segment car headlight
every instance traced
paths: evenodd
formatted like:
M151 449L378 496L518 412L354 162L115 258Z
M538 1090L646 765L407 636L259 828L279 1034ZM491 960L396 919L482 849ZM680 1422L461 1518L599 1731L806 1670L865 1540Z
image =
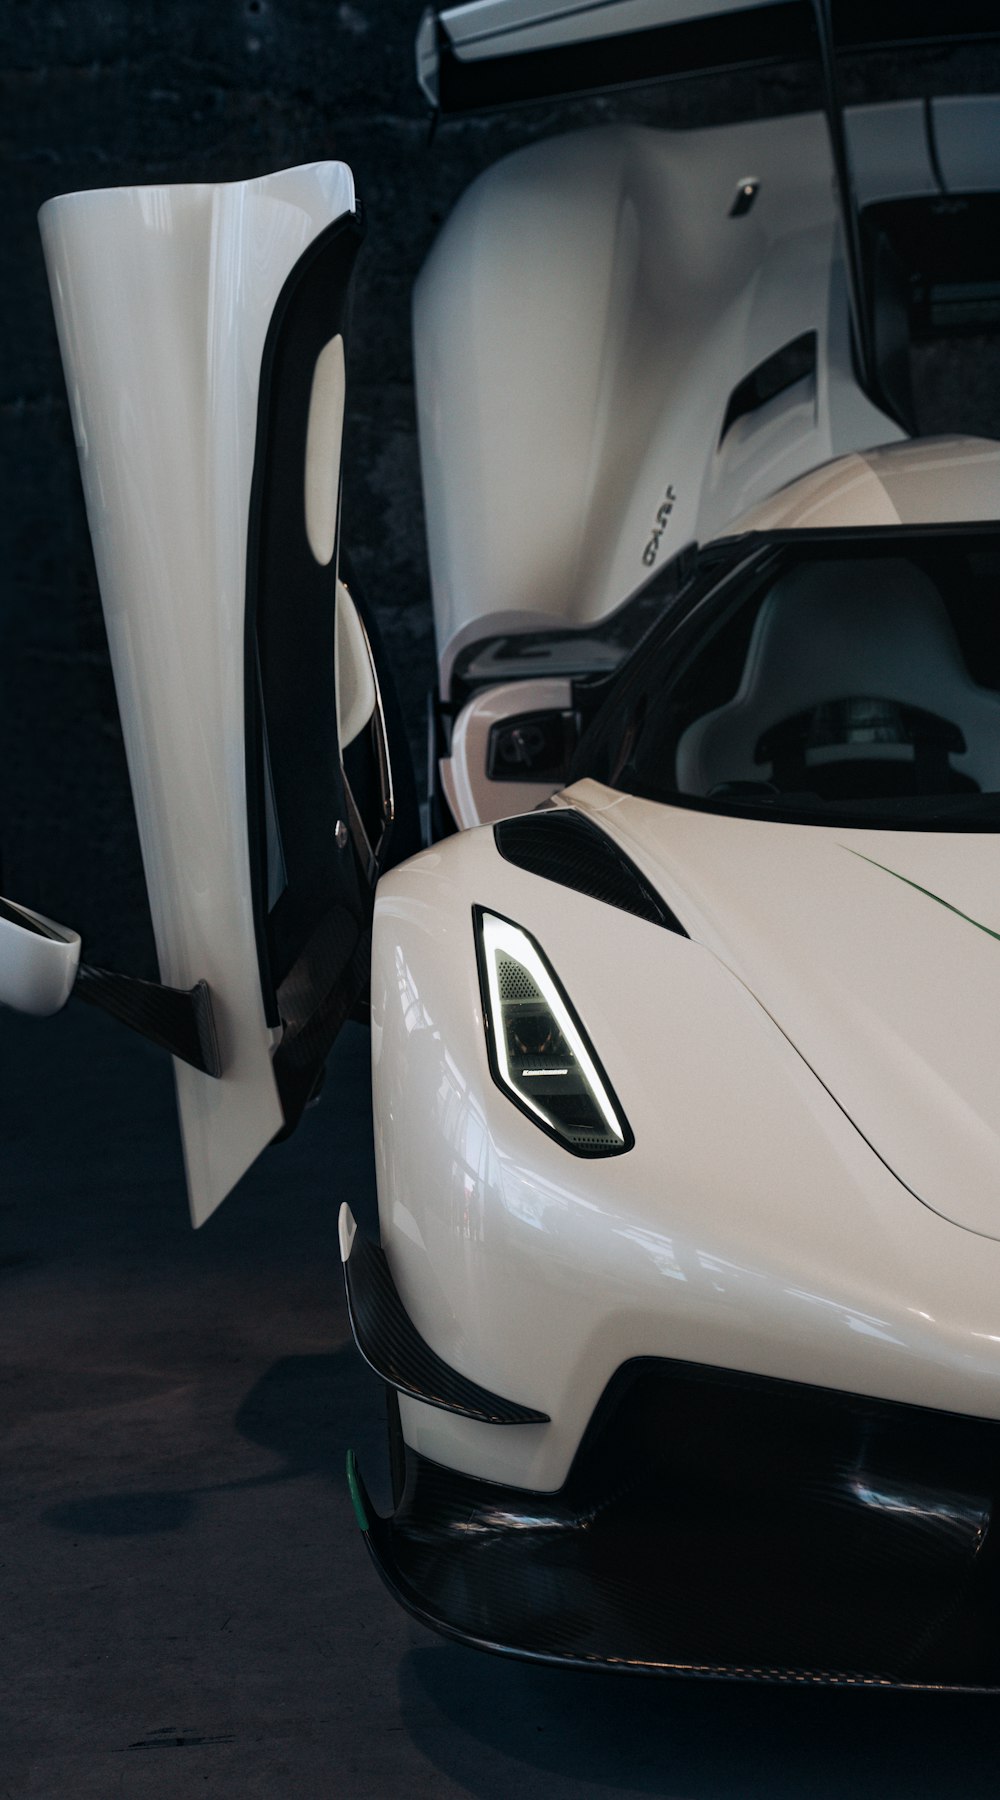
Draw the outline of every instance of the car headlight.
M494 1079L520 1109L575 1155L606 1156L630 1150L635 1140L620 1106L561 984L533 937L512 922L482 908L473 909L489 1060Z

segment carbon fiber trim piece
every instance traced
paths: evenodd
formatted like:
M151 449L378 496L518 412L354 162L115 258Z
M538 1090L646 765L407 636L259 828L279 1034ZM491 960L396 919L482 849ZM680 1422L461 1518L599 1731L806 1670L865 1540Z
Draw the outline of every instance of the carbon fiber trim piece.
M525 1649L453 1626L447 1619L432 1610L401 1577L391 1558L384 1521L375 1513L355 1461L350 1488L355 1507L364 1508L366 1515L362 1531L373 1562L391 1596L422 1625L453 1641L493 1654L552 1667L576 1667L622 1674L749 1682L767 1685L910 1688L924 1684L904 1683L885 1678L819 1670L727 1665L722 1663L691 1664L633 1659L587 1653Z
M423 1622L462 1642L531 1660L634 1672L774 1682L991 1691L1000 1690L1000 1567L990 1531L1000 1472L1000 1424L689 1365L640 1360L621 1369L599 1405L563 1489L551 1495L504 1487L434 1465L407 1448L404 1491L394 1514L382 1519L365 1500L368 1547L393 1594Z
M331 957L342 952L344 968L371 912L371 894L335 829L347 817L337 724L334 680L337 554L320 564L308 541L302 495L302 470L317 359L335 334L349 342L350 286L362 232L358 215L343 215L312 241L292 270L275 305L262 354L255 451L248 523L245 629L246 766L252 891L263 1000L269 1024L294 1023L298 1035L311 1009L306 980L319 955L321 982L331 973ZM295 1012L281 1011L280 987L291 978ZM307 1096L322 1066L324 1050L303 1082ZM280 1095L288 1124L297 1103L297 1093ZM325 1006L329 989L321 987L313 997L316 1007Z
M322 922L279 987L276 995L284 1033L272 1059L285 1122L282 1138L293 1130L315 1088L330 1048L359 997L367 991L370 965L371 927L361 928L346 907L334 907Z
M574 811L559 809L510 818L494 826L495 841L502 857L526 871L555 882L686 937L684 927L630 859L604 832Z
M437 1408L491 1424L506 1425L548 1422L549 1415L507 1400L476 1384L450 1367L425 1343L404 1309L382 1248L356 1231L344 1269L349 1311L356 1344L367 1363L392 1387Z
M209 987L201 980L190 990L180 990L81 963L73 991L74 996L110 1014L121 1023L202 1072L218 1078L223 1073Z

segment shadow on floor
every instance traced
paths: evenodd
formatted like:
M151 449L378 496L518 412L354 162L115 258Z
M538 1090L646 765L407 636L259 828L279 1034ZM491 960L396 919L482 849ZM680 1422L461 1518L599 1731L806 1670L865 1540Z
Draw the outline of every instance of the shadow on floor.
M107 1493L63 1503L42 1513L44 1523L70 1533L117 1537L181 1530L192 1520L201 1497L276 1484L315 1474L338 1483L343 1480L347 1447L357 1447L376 1477L384 1460L382 1384L365 1370L352 1343L331 1353L282 1357L253 1386L233 1421L241 1437L281 1458L280 1466L252 1476L184 1488Z
M544 1668L484 1655L455 1645L431 1643L411 1650L400 1665L400 1711L415 1742L448 1779L477 1800L508 1800L511 1793L565 1800L588 1794L683 1796L683 1800L885 1800L916 1800L920 1797L995 1800L998 1790L994 1728L997 1707L988 1698L799 1688L629 1676Z

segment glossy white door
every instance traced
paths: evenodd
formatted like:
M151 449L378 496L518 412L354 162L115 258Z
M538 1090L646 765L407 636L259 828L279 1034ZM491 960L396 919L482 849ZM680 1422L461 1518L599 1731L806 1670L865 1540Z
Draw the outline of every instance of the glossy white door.
M223 1063L219 1081L175 1061L192 1217L201 1224L285 1121L271 1058L279 1030L269 1022L261 984L248 811L246 742L248 529L258 436L262 365L272 319L291 273L329 227L355 211L354 182L345 165L323 162L236 184L124 188L61 196L42 208L41 227L100 583L163 982L183 989L202 979L210 986ZM330 555L339 479L342 360L331 350L322 374L328 404L311 437L308 482L310 528L323 554ZM306 443L302 444L301 480L306 493Z

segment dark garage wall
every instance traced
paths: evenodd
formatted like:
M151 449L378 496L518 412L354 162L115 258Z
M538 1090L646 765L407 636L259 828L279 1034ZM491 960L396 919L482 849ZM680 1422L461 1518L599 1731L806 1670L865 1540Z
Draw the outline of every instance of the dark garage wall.
M7 9L0 25L0 132L4 179L0 275L3 498L0 550L0 890L79 926L92 959L152 971L145 902L117 716L35 218L43 199L75 188L135 182L241 178L305 160L336 156L351 163L366 210L368 237L359 272L350 381L344 528L355 572L380 614L416 743L421 742L423 697L433 668L413 412L408 304L411 281L442 217L476 171L529 137L615 114L686 126L813 103L812 73L794 68L756 78L690 81L648 94L448 125L429 145L426 114L411 69L418 0L69 0ZM926 54L901 71L884 65L850 75L851 93L989 85L989 61L981 52L940 55ZM945 417L951 399L947 371L937 378Z

